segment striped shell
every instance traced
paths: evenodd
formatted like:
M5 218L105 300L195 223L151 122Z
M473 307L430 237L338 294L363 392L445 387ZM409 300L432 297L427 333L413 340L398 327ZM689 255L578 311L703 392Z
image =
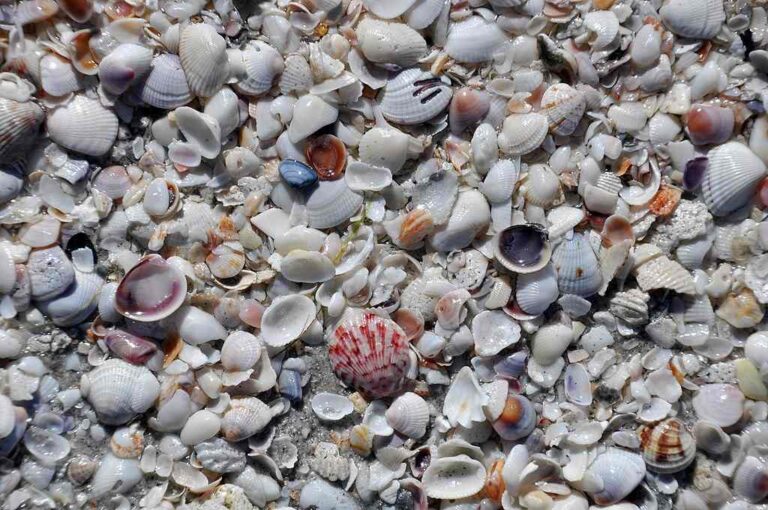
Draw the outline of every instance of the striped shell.
M0 158L4 163L9 162L22 154L35 140L40 126L45 118L43 111L37 104L30 102L19 102L0 97Z
M704 201L712 214L716 216L724 216L747 205L752 197L759 182L766 175L766 165L744 144L737 142L730 142L710 150L708 156L709 160L708 167L701 186L702 196Z
M669 289L684 294L695 294L695 286L693 278L689 272L679 263L664 256L660 256L649 261L643 264L636 269L636 279L639 286L643 291L647 291L655 289Z
M649 470L657 473L666 474L675 473L684 469L692 463L696 454L696 446L694 438L679 419L671 418L652 426L641 426L637 432L640 438L643 451L643 457Z
M198 96L209 97L215 94L227 80L229 76L229 69L226 51L226 42L216 31L214 27L204 23L188 25L182 32L179 50L179 56L191 91Z
M584 297L589 297L598 292L602 283L602 278L597 257L588 240L583 234L574 234L572 239L566 239L557 246L552 255L552 261L558 273L558 284L561 294L574 294Z
M395 322L370 313L364 313L341 323L332 333L329 340L329 355L335 374L347 385L361 390L372 398L382 398L398 392L404 382L409 362L409 350L405 333Z
M541 101L542 110L546 113L551 131L555 134L565 136L570 135L574 132L586 109L586 100L583 93L566 84L559 83L551 86L544 92Z
M154 56L151 70L139 89L139 96L144 103L161 109L174 109L189 103L193 98L178 56L168 53Z
M412 68L403 71L387 82L380 103L382 113L387 120L405 125L419 124L432 119L446 109L452 97L452 89L447 81L428 72L424 72L417 68Z
M107 153L112 147L117 135L118 127L118 119L112 111L104 107L98 100L79 95L62 107L57 108L48 116L47 123L48 132L52 140L63 147L84 154L92 156L101 156Z
M529 153L536 149L542 144L548 133L549 126L547 117L539 113L530 113L526 114L514 114L507 117L504 121L502 130L498 137L498 144L500 149L507 154L514 156L524 155Z
M236 89L240 92L247 95L259 95L269 91L276 79L284 69L283 60L279 53L272 47L261 41L256 41L248 46L243 52L243 60L246 73L246 77L235 85Z

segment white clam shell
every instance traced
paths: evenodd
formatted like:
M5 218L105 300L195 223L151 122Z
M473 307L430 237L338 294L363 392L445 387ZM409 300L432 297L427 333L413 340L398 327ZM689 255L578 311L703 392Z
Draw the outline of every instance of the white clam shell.
M241 121L239 98L231 88L225 86L212 96L206 104L203 113L216 119L220 127L222 139L226 138L229 134L237 128ZM231 152L245 159L250 156L256 159L255 155L251 152L242 147L232 148ZM252 173L256 168L246 168L239 170L245 174ZM231 173L230 166L230 162L227 160L227 168ZM244 162L240 166L247 166Z
M47 55L40 60L40 77L43 90L48 94L52 96L64 96L83 89L83 84L78 74L70 62L57 54L53 53Z
M548 165L542 164L535 164L530 166L523 182L525 198L528 203L545 208L549 208L555 204L562 201L563 195L561 184L558 176Z
M480 356L494 356L509 346L518 342L520 338L521 332L520 327L517 322L502 311L495 310L493 311L484 311L475 316L472 320L472 325L471 329L474 340L476 353Z
M53 141L65 148L91 156L101 156L107 153L112 147L117 135L118 125L118 119L112 111L104 107L97 100L78 95L68 103L55 109L48 115L47 122L48 133Z
M356 31L358 46L369 62L384 64L394 64L404 67L416 64L420 58L426 54L427 50L426 41L419 33L407 25L401 23L389 22L366 17L358 24Z
M139 460L133 459L124 459L116 456L111 453L107 453L103 458L90 483L91 487L90 498L98 498L111 493L123 494L128 492L134 487L143 479L144 475L140 468Z
M219 431L221 427L221 420L219 416L208 410L203 409L191 415L182 429L180 433L181 442L187 445L196 445L215 436Z
M20 156L34 142L39 128L46 115L36 103L30 102L20 102L0 97L0 141L0 157L6 164ZM10 175L6 170L3 174Z
M610 120L613 121L616 131L620 132L635 133L641 130L646 124L648 119L647 114L642 104L638 102L623 102L616 105L612 105L609 109L607 115Z
M32 297L39 299L50 299L63 293L75 280L74 266L60 247L56 246L49 248L31 251L27 263L27 272L30 280Z
M273 413L269 406L254 397L247 398L233 399L230 403L230 408L224 415L221 421L221 430L224 437L231 442L236 442L247 438L261 431L272 419Z
M142 84L138 86L138 94L142 102L154 107L171 110L191 102L193 96L188 84L178 56L170 53L164 53L154 57L152 61L152 67Z
M214 316L196 307L190 306L185 306L175 313L173 317L179 334L184 341L192 345L198 345L215 340L224 339L227 335L226 329L222 326Z
M309 298L298 294L276 298L265 311L262 317L261 330L263 340L268 346L277 348L287 345L298 338L310 325L316 314L315 305Z
M489 171L498 159L498 136L495 128L490 123L481 123L475 130L472 137L470 146L471 152L471 158L476 170L482 174Z
M216 31L214 27L206 23L188 24L182 31L179 48L179 57L191 91L194 95L208 97L214 95L229 78L229 67L226 50L226 42Z
M407 392L395 399L385 413L386 419L389 425L396 431L410 438L419 439L426 433L426 429L429 422L429 407L427 403L423 398L416 394L411 392Z
M663 22L672 32L680 36L699 39L711 39L718 33L725 20L722 0L667 0L659 11Z
M412 192L412 203L415 208L420 207L427 210L431 214L434 225L441 225L446 223L450 216L458 194L458 177L454 171L442 171L438 170L425 178L417 180L414 188Z
M84 273L76 270L74 283L67 287L66 291L47 301L38 301L38 308L52 320L57 326L73 326L87 319L96 309L104 280L98 275L94 273Z
M632 63L640 68L644 68L649 67L657 61L661 53L661 32L652 24L644 24L636 34L630 45L630 54Z
M756 186L766 174L766 164L744 144L737 142L730 142L712 149L708 155L709 162L702 186L702 196L711 213L716 216L724 216L745 206L751 199L754 194Z
M354 191L381 191L392 183L392 174L389 168L387 168L357 161L353 161L348 164L344 176L346 182L350 189Z
M596 479L596 484L599 488L592 490L586 490L599 505L609 505L622 500L640 484L646 473L645 463L641 455L616 448L610 448L605 452L598 455L589 467L587 473Z
M422 479L427 495L432 498L439 499L455 499L468 497L477 493L483 488L486 472L482 463L466 455L462 454L452 457L446 457L433 460L424 473Z
M384 19L392 19L400 16L413 6L416 0L363 0L363 3L368 11L371 12L378 17Z
M339 179L334 181L321 181L312 193L305 204L310 226L319 229L332 228L346 221L358 211L363 202L363 196L351 190L344 179Z
M561 357L570 344L573 339L573 332L570 328L562 324L551 324L541 327L535 334L532 341L532 355L536 362L544 366L551 365Z
M269 91L276 80L284 69L284 65L282 57L276 49L262 41L257 41L248 45L242 53L242 57L245 70L246 76L238 82L235 86L240 93L248 95L260 95Z
M213 117L189 107L183 106L178 108L174 112L175 122L187 141L199 147L202 157L213 159L218 155L221 149L221 129L217 120Z
M496 162L490 169L483 182L479 187L480 190L492 204L503 203L511 198L518 180L519 172L519 161L503 159Z
M14 430L16 421L15 418L15 412L13 403L6 395L0 395L0 439L7 437Z
M444 252L466 248L478 234L488 227L490 220L490 209L484 196L478 190L470 190L459 193L447 223L436 228L429 238L430 245L436 250Z
M570 135L574 132L586 109L586 100L583 93L566 84L554 84L547 89L542 96L541 103L542 110L546 113L551 131L555 134L565 136Z
M588 297L597 293L601 286L602 280L598 259L587 238L582 234L574 234L570 239L566 238L554 249L551 260L557 272L560 292L566 294L573 294L583 297Z
M297 143L303 140L324 126L334 123L337 119L338 115L338 109L334 106L328 103L318 96L308 94L303 96L295 103L291 122L288 128L288 135L292 143Z
M287 280L300 283L320 283L328 280L335 276L336 269L330 259L319 252L296 249L288 253L281 261L280 265L281 273Z
M412 7L405 15L406 23L411 27L417 30L424 29L433 23L449 0L416 0Z
M744 411L744 396L737 386L727 384L710 384L699 387L699 390L693 398L692 403L697 415L700 419L705 420L723 427L730 427L740 420Z
M596 10L588 13L584 16L584 25L591 33L589 40L591 47L597 51L603 50L613 46L617 39L620 25L616 14L610 10Z
M493 20L487 20L480 16L472 16L464 20L451 25L445 45L445 50L449 56L462 63L480 63L491 59L494 53L507 39L505 34Z
M145 75L151 69L153 53L151 49L138 44L122 44L102 59L99 65L99 76L100 84L106 92L115 95L119 95L126 91L130 86Z
M507 117L504 121L502 130L498 137L498 145L502 152L514 156L519 156L527 154L540 147L547 135L549 127L547 117L538 113L529 113L525 114L514 114Z
M374 127L364 133L359 141L358 148L360 160L365 163L387 168L395 173L399 172L403 167L408 159L417 158L425 148L421 141L397 129L386 127Z
M387 120L405 125L413 125L429 121L445 110L449 104L452 96L452 90L447 80L416 68L411 68L403 71L387 82L380 100L381 112Z
M314 413L322 420L330 422L334 422L339 421L349 415L354 411L354 404L346 397L338 394L326 392L322 392L317 394L311 399L310 404Z
M86 374L81 379L80 388L83 395L90 403L96 411L103 423L111 425L119 425L127 422L137 415L145 412L152 406L160 391L160 386L154 375L146 368L130 364L118 359L109 359L97 368Z

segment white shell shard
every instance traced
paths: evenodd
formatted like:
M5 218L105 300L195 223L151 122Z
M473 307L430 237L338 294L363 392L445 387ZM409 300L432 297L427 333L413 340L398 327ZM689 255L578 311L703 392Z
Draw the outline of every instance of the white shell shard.
M137 44L122 44L102 59L99 65L99 77L102 88L110 94L119 95L126 91L130 86L147 74L152 64L152 57L153 53L151 49Z
M185 138L188 142L193 144L200 148L200 153L204 158L212 159L219 155L221 148L221 129L218 122L214 117L185 106L177 108L174 112L175 121Z
M611 448L596 457L586 472L595 479L596 488L587 491L596 502L601 505L609 505L622 500L639 485L646 473L645 463L642 456L631 452L616 448Z
M696 290L693 278L689 272L679 263L664 256L660 256L644 263L635 269L636 275L636 279L640 288L644 291L655 289L670 289L682 294L695 294Z
M277 50L262 41L256 41L249 44L242 52L243 63L245 68L246 76L236 83L235 87L240 93L248 95L260 95L268 92L284 69L283 59Z
M159 108L170 110L184 105L190 102L193 98L178 56L170 53L165 53L153 57L152 66L147 76L142 83L137 87L139 96L144 103Z
M561 357L568 347L573 339L573 332L570 328L562 324L551 324L541 327L535 334L532 341L532 355L536 362L543 366L547 366L554 363Z
M494 356L509 346L519 342L521 331L518 323L502 311L495 310L493 311L484 311L475 316L472 320L472 333L475 345L475 350L479 356Z
M141 471L139 461L135 459L125 459L118 457L111 453L107 453L102 459L99 467L96 471L90 483L91 487L90 497L97 499L108 494L113 493L123 494L127 493L143 479L144 473Z
M308 94L303 96L294 104L293 115L291 122L288 128L288 135L292 143L296 143L300 142L321 128L335 122L338 116L338 109L317 96Z
M427 495L432 498L439 499L455 499L469 497L479 492L483 487L486 475L486 471L482 463L466 455L462 454L454 457L446 457L433 460L424 473L422 478Z
M364 133L358 144L359 157L362 162L381 167L385 167L395 173L399 172L403 167L408 159L412 159L418 157L424 149L422 141L394 128L384 127L374 127Z
M446 171L437 171L430 174L427 178L417 180L412 193L412 202L415 208L422 208L428 210L435 225L441 225L447 222L458 195L458 177L454 171L448 170Z
M445 48L446 53L458 62L474 64L491 60L495 51L506 41L507 37L494 20L487 20L480 16L471 16L465 20L452 24L447 37Z
M566 294L573 294L583 297L588 297L597 293L601 286L602 280L598 259L587 238L582 234L574 234L571 239L564 239L554 250L552 256L552 263L557 271L558 279L558 286L561 293Z
M314 302L305 296L299 294L276 298L264 312L261 323L261 332L264 343L271 347L282 347L297 339L308 328L315 316L316 312Z
M667 0L659 11L663 22L673 33L685 37L699 39L711 39L718 33L725 20L722 0L696 0L692 1L682 0Z
M381 96L380 101L381 112L387 120L404 125L413 125L429 121L445 110L449 105L452 95L452 90L447 80L416 68L404 70L388 81Z
M344 177L349 188L355 191L381 191L392 183L392 174L390 169L361 162L354 161L349 163L347 166Z
M203 409L191 415L182 429L180 433L180 440L186 445L196 445L215 436L219 431L221 427L221 420L219 416L208 410Z
M711 213L716 216L724 216L745 206L751 200L757 185L766 173L766 164L744 144L737 142L730 142L714 148L708 153L708 167L702 183L702 196Z
M216 31L214 27L206 23L194 23L186 26L182 31L179 47L179 57L191 91L194 95L208 97L214 95L229 78L229 66L226 51L226 42Z
M124 424L136 416L145 412L152 406L160 391L160 385L154 375L146 368L134 365L115 359L110 359L82 377L80 387L82 394L90 403L96 411L101 421L106 424L113 425Z
M416 64L427 51L427 46L423 37L409 26L401 23L389 22L366 17L357 25L356 32L359 48L369 61L382 64L393 64L406 67Z
M473 422L485 422L486 418L482 407L488 403L488 395L481 389L474 373L470 367L463 367L452 381L445 398L443 406L443 412L453 426L460 425L467 428L471 427Z
M487 228L490 222L490 208L484 196L478 190L470 190L459 193L447 223L437 227L429 238L429 244L436 250L445 252L464 248L468 246L477 235Z
M538 113L529 113L525 114L514 114L507 117L504 121L502 130L498 137L498 144L501 151L512 156L521 156L529 153L540 147L547 135L549 127L547 117Z
M416 394L411 392L407 392L395 399L385 413L386 419L389 425L396 431L410 438L418 439L424 436L430 418L429 407L427 403L423 398Z
M47 127L49 135L53 141L68 149L91 156L101 156L107 153L112 147L117 135L118 125L118 120L114 113L100 104L97 100L78 95L65 105L55 108L47 117Z

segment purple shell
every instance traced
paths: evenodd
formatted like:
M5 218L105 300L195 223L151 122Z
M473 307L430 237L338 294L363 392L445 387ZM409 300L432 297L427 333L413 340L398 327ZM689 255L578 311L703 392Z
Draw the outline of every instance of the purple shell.
M108 331L105 337L105 342L109 350L123 360L133 364L142 365L154 355L158 350L157 346L151 341L119 329L113 329Z
M700 187L704 179L708 165L708 158L704 157L695 157L687 162L684 170L683 179L683 188L687 191L695 191Z

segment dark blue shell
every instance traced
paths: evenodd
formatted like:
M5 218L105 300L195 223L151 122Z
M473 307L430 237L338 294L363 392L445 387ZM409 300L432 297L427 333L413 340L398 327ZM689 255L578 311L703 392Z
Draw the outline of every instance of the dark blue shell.
M279 172L283 180L291 187L297 189L306 189L314 185L318 180L317 174L312 168L305 164L295 160L282 160L279 165Z

